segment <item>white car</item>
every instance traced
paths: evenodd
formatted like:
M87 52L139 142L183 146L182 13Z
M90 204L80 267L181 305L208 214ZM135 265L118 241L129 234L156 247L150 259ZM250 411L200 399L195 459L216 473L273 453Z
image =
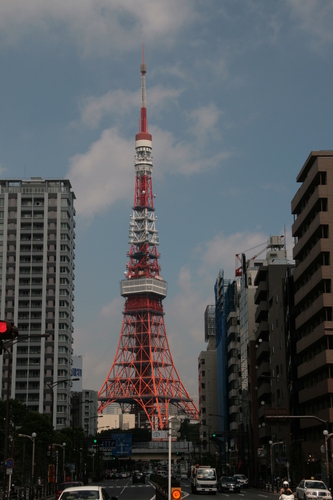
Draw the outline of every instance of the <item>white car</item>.
M242 488L247 488L249 486L249 482L247 477L245 475L241 474L234 474L234 476L233 476L240 484Z
M101 486L94 486L83 486L71 487L64 490L60 495L59 500L110 500L110 497L105 488Z
M301 500L305 500L316 499L319 497L323 500L332 500L332 495L330 491L324 482L319 480L309 480L303 479L299 484L296 489L296 497Z

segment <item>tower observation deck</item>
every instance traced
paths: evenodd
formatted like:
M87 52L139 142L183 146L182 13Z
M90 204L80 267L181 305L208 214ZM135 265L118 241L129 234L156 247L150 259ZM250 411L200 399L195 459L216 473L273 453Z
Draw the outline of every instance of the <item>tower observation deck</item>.
M138 133L135 138L135 188L133 210L130 220L128 262L126 266L125 277L120 283L121 293L125 300L120 338L114 360L109 373L98 394L99 406L99 414L111 403L119 403L123 412L129 412L137 414L137 426L149 424L153 430L166 429L171 404L175 407L179 413L190 419L198 420L198 411L181 381L173 362L166 333L162 300L167 296L167 283L160 274L161 270L159 263L160 254L156 251L159 242L154 205L154 198L152 184L152 136L148 132L145 77L147 69L143 59L140 69L141 73L141 110Z

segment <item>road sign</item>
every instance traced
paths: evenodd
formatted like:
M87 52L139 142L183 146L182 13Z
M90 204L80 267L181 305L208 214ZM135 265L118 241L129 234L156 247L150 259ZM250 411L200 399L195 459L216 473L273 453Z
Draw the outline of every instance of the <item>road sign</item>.
M174 500L180 500L181 498L181 487L173 487L171 490L171 498Z
M7 468L6 470L6 474L9 475L11 475L13 473L13 469L11 469Z
M173 419L170 419L169 423L172 431L177 431L179 430L181 426L181 422L180 420L176 418L171 418Z
M6 461L6 466L8 469L12 469L14 466L14 460L12 458L8 458Z
M112 434L111 439L107 440L103 440L99 445L100 450L104 452L109 452L113 456L117 456L132 455L132 433L127 433L125 434Z
M108 440L104 440L99 444L99 448L103 451L110 451L114 448L116 447L116 440L114 439L106 439Z

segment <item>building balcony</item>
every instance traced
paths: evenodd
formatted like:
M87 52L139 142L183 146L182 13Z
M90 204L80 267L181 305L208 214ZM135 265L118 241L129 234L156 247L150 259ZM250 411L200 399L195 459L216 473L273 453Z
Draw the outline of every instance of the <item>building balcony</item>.
M304 197L305 197L308 190L315 178L319 171L318 168L318 163L314 162L316 163L312 164L310 169L308 169L306 177L302 178L297 177L302 184L293 198L291 204L291 209L293 214L298 213L300 216L302 212L299 208L299 204L302 203Z
M297 354L310 347L314 344L320 339L327 334L331 334L333 330L333 321L327 321L320 324L310 333L306 335L297 342L296 345Z
M234 349L239 349L239 342L237 341L232 341L228 343L227 348L227 352L229 352Z
M258 364L263 362L269 361L269 355L270 351L269 346L269 342L265 341L258 343L258 347L256 350L256 359Z
M312 276L309 281L296 292L294 296L294 303L299 304L303 300L306 295L310 293L312 289L318 285L322 279L331 279L331 266L321 266Z
M300 328L306 323L315 315L319 313L323 308L329 307L333 307L333 298L331 293L322 293L318 298L314 300L311 304L306 310L301 312L295 319L295 325L296 329Z
M230 422L229 429L232 432L237 432L239 427L239 426L238 422L232 422L231 424Z
M266 396L271 394L271 388L270 383L265 381L258 387L257 394L259 400L265 399L265 395Z
M314 232L317 230L320 225L328 225L329 221L329 217L328 212L319 212L313 220L301 238L299 238L296 244L293 248L293 259L298 260L299 253L304 249L302 248L309 246L309 242L313 236Z
M228 383L235 381L238 381L239 380L239 376L238 372L234 373L233 373L228 376Z
M267 281L260 281L257 288L255 293L254 300L256 304L263 300L266 301L267 301L268 295L268 285Z
M265 338L269 333L269 328L268 321L262 320L258 325L256 332L256 339L263 338Z
M307 387L307 388L299 391L298 393L299 403L303 403L319 398L328 394L333 394L333 379L327 379L319 382L311 387Z
M239 414L240 409L240 405L236 404L231 404L233 405L229 406L229 415L238 414Z
M324 365L333 365L333 350L326 350L321 352L310 360L308 360L298 366L297 371L298 378L301 378L310 374L315 371L319 371Z
M258 366L257 372L257 376L258 380L262 375L268 375L271 373L271 369L269 361L262 361Z
M298 216L292 226L292 230L293 234L297 236L298 231L304 223L305 220L309 214L313 210L315 205L320 198L327 198L328 194L327 193L327 185L318 185L315 189L308 201L302 212Z
M268 315L268 301L261 301L258 305L256 310L255 317L255 322L258 323L262 322L263 321L267 321Z
M236 357L234 356L232 357L228 360L228 368L229 368L233 366L239 366L240 369L240 360Z

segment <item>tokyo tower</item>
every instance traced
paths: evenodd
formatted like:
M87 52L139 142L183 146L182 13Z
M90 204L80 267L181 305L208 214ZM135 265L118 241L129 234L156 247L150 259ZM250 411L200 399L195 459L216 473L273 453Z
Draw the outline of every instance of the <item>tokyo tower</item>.
M121 281L121 294L125 299L121 332L115 358L109 373L98 394L99 414L111 403L119 403L123 412L129 411L138 415L138 424L149 423L153 430L163 429L167 428L170 405L176 406L179 412L191 419L198 419L198 411L181 381L173 362L166 334L162 301L166 297L167 284L160 274L159 255L157 248L159 241L154 212L154 198L152 184L152 135L148 133L148 125L146 103L146 67L143 54L143 62L140 66L141 76L141 113L138 132L135 139L135 187L133 213L130 220L129 239L130 249L127 255L129 260L126 266L125 279Z

